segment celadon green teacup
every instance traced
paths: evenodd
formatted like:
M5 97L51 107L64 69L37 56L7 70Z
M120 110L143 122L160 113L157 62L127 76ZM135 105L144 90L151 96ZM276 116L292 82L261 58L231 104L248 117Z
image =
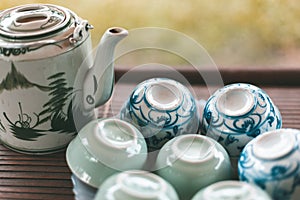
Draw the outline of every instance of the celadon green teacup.
M178 196L174 188L170 184L160 177L154 174L147 171L137 170L130 170L132 171L127 171L116 174L110 177L102 184L97 193L94 200L155 200L179 200Z
M216 141L206 136L195 134L190 134L188 135L182 135L174 138L165 144L160 151L157 157L156 166L156 173L173 185L181 199L190 199L199 190L211 184L220 181L232 179L232 172L231 163L228 155L224 148Z
M245 183L247 182L235 181L231 180L229 181L221 181L210 185L202 189L198 192L196 194L192 199L193 200L249 200L253 199L258 200L271 200L271 197L263 190L257 186L253 184Z
M144 139L140 132L132 125L124 121L113 118L106 119L100 119L94 120L89 123L83 128L81 130L75 138L69 145L67 149L66 156L67 164L74 175L83 182L92 187L97 188L102 184L105 179L117 172L126 171L124 170L142 169L147 157L147 147Z

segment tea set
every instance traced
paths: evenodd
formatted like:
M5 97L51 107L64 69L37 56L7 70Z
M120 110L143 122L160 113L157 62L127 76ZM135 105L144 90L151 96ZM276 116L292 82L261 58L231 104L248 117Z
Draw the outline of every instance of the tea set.
M89 31L93 26L68 9L59 6L46 4L29 4L8 9L0 12L0 62L1 66L0 89L1 110L0 119L0 139L2 144L15 151L27 154L47 154L66 149L66 161L72 173L73 189L76 199L108 199L112 200L137 199L184 199L201 200L214 199L294 199L300 191L298 187L300 183L300 161L299 154L300 130L283 128L280 111L265 91L256 86L245 83L234 83L220 88L206 100L196 99L187 87L176 80L159 77L146 80L138 84L124 103L118 115L110 118L96 119L94 109L109 101L113 90L114 72L113 64L115 46L128 35L128 31L119 27L109 28L100 40L94 59Z

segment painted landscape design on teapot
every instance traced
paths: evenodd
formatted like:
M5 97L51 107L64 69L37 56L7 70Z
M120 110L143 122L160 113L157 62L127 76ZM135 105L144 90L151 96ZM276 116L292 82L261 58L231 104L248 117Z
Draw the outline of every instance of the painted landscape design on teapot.
M11 91L21 89L33 88L34 87L39 90L48 94L49 99L42 107L39 113L34 112L32 113L24 113L22 106L22 102L18 102L19 112L18 116L9 116L5 111L1 115L1 119L0 129L6 133L6 129L1 120L7 120L10 130L14 135L16 137L23 140L36 140L40 136L44 135L44 132L49 131L57 131L63 133L75 134L76 129L73 118L72 109L72 103L71 99L74 92L73 87L68 87L65 76L65 72L59 72L48 77L49 84L46 86L30 82L24 75L17 71L17 70L13 62L12 64L10 73L8 73L5 79L0 82L0 93L4 90ZM39 129L40 125L49 121L52 127L48 130ZM63 107L68 103L68 108L66 114L63 110Z

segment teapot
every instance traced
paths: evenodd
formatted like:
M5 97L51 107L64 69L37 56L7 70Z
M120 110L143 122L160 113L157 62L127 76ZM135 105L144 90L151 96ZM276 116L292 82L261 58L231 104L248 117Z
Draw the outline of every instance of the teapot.
M7 9L0 12L0 111L0 137L1 143L11 149L22 153L33 154L48 154L64 149L84 125L95 118L94 108L102 105L109 100L113 90L114 78L113 60L115 46L128 34L127 30L117 27L110 28L103 34L94 57L89 30L93 28L87 21L82 19L69 9L60 6L48 4L29 4Z

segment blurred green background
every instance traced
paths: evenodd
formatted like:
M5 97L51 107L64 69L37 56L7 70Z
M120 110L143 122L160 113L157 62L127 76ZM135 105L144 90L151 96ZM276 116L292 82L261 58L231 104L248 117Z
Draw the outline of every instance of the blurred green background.
M242 66L249 67L253 66L276 67L299 67L300 55L300 26L299 22L300 16L300 2L296 0L244 0L240 1L234 0L223 1L215 0L129 0L66 0L62 1L56 0L41 0L37 1L33 0L1 0L0 9L5 9L14 6L30 3L47 3L60 5L71 9L81 17L88 20L95 28L92 32L93 44L96 44L105 30L109 27L114 26L121 26L130 29L145 27L159 27L172 29L182 33L194 39L206 49L218 67L230 66L228 67ZM180 65L180 61L176 60L172 63Z

